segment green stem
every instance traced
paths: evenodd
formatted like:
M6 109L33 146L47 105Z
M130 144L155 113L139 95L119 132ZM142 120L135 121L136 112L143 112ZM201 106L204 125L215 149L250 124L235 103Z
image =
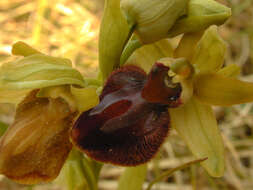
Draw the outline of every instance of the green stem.
M193 164L195 164L203 161L207 159L208 158L202 158L204 159L200 159L188 162L175 168L169 170L163 173L158 177L156 178L152 181L151 181L146 190L151 190L152 186L156 183L160 181L164 178L166 177L170 177L173 173L179 170L185 169L186 168L192 165Z
M83 156L81 157L83 157L82 162L82 169L85 175L88 185L90 190L97 190L98 188L98 186L95 174L88 159Z
M41 36L39 35L41 35L41 31L43 23L43 19L46 8L48 4L48 1L46 0L38 0L38 7L36 16L35 20L35 24L34 24L32 36L32 41L34 45L39 45L40 43Z

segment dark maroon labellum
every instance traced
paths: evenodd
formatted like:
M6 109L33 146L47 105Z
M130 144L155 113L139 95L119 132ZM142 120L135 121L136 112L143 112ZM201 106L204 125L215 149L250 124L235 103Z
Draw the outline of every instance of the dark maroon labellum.
M150 160L156 153L168 134L169 129L170 119L168 112L168 107L175 107L180 104L179 99L181 92L181 88L179 84L176 85L172 84L171 80L167 75L169 68L161 64L156 63L153 67L151 71L148 75L142 70L135 66L126 66L119 69L112 73L108 79L103 89L100 99L100 103L95 107L81 114L74 126L71 132L72 141L83 151L89 156L98 161L107 162L119 165L132 166L142 164Z

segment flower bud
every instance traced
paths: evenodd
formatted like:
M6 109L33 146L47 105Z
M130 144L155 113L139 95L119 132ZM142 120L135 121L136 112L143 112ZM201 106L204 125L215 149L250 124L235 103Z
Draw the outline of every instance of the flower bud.
M231 15L231 9L221 4L214 0L190 0L188 4L187 16L181 18L177 20L171 29L168 33L170 38L180 34L184 33L200 31L205 29L211 25L220 25L224 23Z
M121 8L129 24L136 27L135 29L137 34L142 42L143 43L151 43L159 40L166 37L170 29L178 18L184 14L189 0L137 0L121 0Z

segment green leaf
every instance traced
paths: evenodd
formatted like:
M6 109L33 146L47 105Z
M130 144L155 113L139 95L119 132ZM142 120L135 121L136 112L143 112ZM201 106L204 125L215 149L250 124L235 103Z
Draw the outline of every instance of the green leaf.
M16 103L30 91L30 90L35 89L48 87L53 86L69 84L73 84L84 87L85 83L81 74L77 70L73 69L70 60L66 59L53 57L40 54L35 54L18 60L13 62L3 64L0 68L0 102L12 103Z
M219 70L222 66L224 62L224 60L226 49L226 45L219 35L217 30L217 26L212 26L207 29L198 43L196 47L194 55L192 60L192 64L194 64L197 72L205 73L208 72L215 72Z
M167 178L169 177L175 172L179 170L181 170L191 166L191 165L196 164L205 160L207 159L205 157L204 159L200 159L188 162L179 166L169 170L165 172L164 172L156 178L155 179L151 181L146 190L151 190L152 186L163 179L163 178L167 177Z
M113 70L115 68L120 65L120 57L126 43L131 35L131 31L130 30L127 22L123 16L120 9L120 0L105 0L105 6L104 13L102 21L100 28L99 43L99 65L103 80L105 80Z
M176 22L168 33L168 37L173 37L183 33L188 33L200 31L205 29L212 25L220 25L224 23L231 15L231 9L214 0L190 0L188 4L188 11L187 16L177 20L177 22Z
M186 143L191 151L197 159L208 158L207 160L201 163L201 164L207 171L211 176L215 177L219 177L223 175L224 171L224 147L222 139L217 123L215 116L211 107L200 103L195 98L191 98L184 106L177 108L169 110L171 117L171 121L172 127L174 127Z
M0 137L4 134L8 127L8 125L0 121Z
M236 104L240 104L244 103L251 102L253 101L253 83L249 82L244 82L237 79L233 77L226 77L222 75L218 74L204 74L200 75L197 75L194 80L194 94L200 101L210 105L229 106Z
M142 190L142 186L145 180L147 171L147 165L145 164L146 165L142 165L135 167L127 167L124 172L121 176L119 180L118 189L119 190Z

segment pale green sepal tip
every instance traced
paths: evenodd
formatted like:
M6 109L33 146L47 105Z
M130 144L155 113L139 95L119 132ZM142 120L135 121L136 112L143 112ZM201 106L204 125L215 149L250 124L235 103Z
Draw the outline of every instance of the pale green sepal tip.
M39 54L41 53L27 44L21 41L19 41L15 43L12 47L12 53L13 55L26 56L24 57L35 54Z
M229 106L237 104L241 104L251 102L253 102L253 83L251 82L247 82L241 81L237 79L232 75L228 76L220 74L215 73L212 73L208 74L202 74L195 76L194 81L194 94L200 101L210 105L225 106Z

